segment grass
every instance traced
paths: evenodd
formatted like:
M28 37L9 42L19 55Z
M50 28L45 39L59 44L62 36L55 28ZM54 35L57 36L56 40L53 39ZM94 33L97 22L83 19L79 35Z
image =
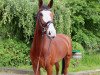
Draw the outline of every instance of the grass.
M75 67L74 68L73 63L76 63L74 61L76 60L72 59L71 58L71 63L69 67L69 71L72 72L82 71L87 70L91 70L100 69L100 54L96 54L86 55L86 53L80 61L79 59L79 64Z
M90 70L100 69L100 54L92 54L94 55L90 54L92 55L87 55L85 54L82 59L78 60L79 63L76 67L72 65L77 62L76 61L75 59L71 59L70 65L69 68L69 72L77 72L81 71ZM31 65L23 65L25 66L20 66L17 68L22 69L32 70L32 69ZM45 70L41 69L43 74L45 74ZM62 69L61 65L61 61L60 64L60 74L61 72L61 67ZM55 74L55 66L53 69L53 70Z

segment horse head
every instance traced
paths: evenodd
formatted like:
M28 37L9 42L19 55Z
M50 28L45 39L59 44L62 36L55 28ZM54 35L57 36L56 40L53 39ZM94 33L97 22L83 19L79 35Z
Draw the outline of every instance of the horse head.
M53 21L54 14L53 13L50 9L52 8L53 4L53 0L50 1L48 5L43 5L43 1L41 0L39 0L39 5L38 3L39 7L39 10L37 15L37 19L41 28L41 30L44 36L44 32L49 38L53 38L56 37L56 32Z

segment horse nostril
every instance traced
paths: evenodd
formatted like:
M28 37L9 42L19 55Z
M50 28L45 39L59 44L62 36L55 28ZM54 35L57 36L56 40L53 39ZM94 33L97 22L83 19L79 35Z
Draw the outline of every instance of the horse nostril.
M55 38L55 36L51 37L54 38Z
M49 35L51 35L50 31L49 30Z

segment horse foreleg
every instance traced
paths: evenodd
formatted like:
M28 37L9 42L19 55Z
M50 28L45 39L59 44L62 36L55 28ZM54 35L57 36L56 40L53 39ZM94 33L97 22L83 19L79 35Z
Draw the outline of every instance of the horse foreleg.
M34 75L40 75L40 67L37 71L37 68L32 69L34 70Z
M47 74L48 75L52 75L52 70L53 66L51 65L46 68Z
M59 62L55 63L56 71L56 75L60 74L59 73L59 63L57 63Z
M32 63L33 71L34 71L33 75L40 75L40 67L35 64Z

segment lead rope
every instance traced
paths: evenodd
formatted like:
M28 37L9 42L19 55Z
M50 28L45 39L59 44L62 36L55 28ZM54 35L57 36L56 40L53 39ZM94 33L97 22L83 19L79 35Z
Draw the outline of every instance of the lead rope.
M38 59L37 68L36 68L36 75L37 75L38 69L39 69L39 61L40 61L40 56L41 56L42 49L40 49L39 59ZM42 39L41 40L43 39L44 36L43 36L43 32L42 32ZM41 20L39 18L36 19ZM41 26L41 23L40 23L40 26ZM41 22L41 21L40 21Z
M39 68L40 55L41 56L42 50L44 48L40 49L39 59L38 58L37 69L36 69L36 75L37 75L37 73ZM42 38L44 40L43 36L44 37L42 33ZM42 47L43 47L43 46Z
M46 65L47 57L46 56L50 54L48 54L50 50L50 47L52 40L53 39L49 38L50 39L50 43L49 44L47 53L45 57L45 67L46 69Z
M36 75L37 75L38 69L39 69L39 61L40 61L40 56L41 56L42 50L43 48L40 50L39 59L38 58L37 69L36 69ZM44 29L44 31L42 32L42 38L44 42L44 38L43 37L45 36L43 34L45 32L45 28L42 26L42 24L40 23L40 25ZM52 40L51 38L48 37L50 39L49 47L48 47L48 52L50 48L50 45ZM46 60L47 60L47 58L45 58L46 60L45 60L45 66L46 66ZM39 21L40 19L38 18ZM52 23L51 21L50 23ZM40 21L41 22L41 21ZM49 22L48 22L49 23ZM43 46L42 46L43 47Z
M39 55L39 59L38 58L37 69L36 69L36 75L37 75L38 69L39 69L39 61L40 61L40 58L42 51L43 48L41 50ZM52 39L51 38L49 38L50 39L50 43L49 43L48 51L47 51L48 53L46 55L49 53L48 51L49 51ZM47 57L45 61L45 66L46 66ZM44 38L43 38L44 36L42 35L42 38L44 42ZM42 46L43 47L43 46Z

